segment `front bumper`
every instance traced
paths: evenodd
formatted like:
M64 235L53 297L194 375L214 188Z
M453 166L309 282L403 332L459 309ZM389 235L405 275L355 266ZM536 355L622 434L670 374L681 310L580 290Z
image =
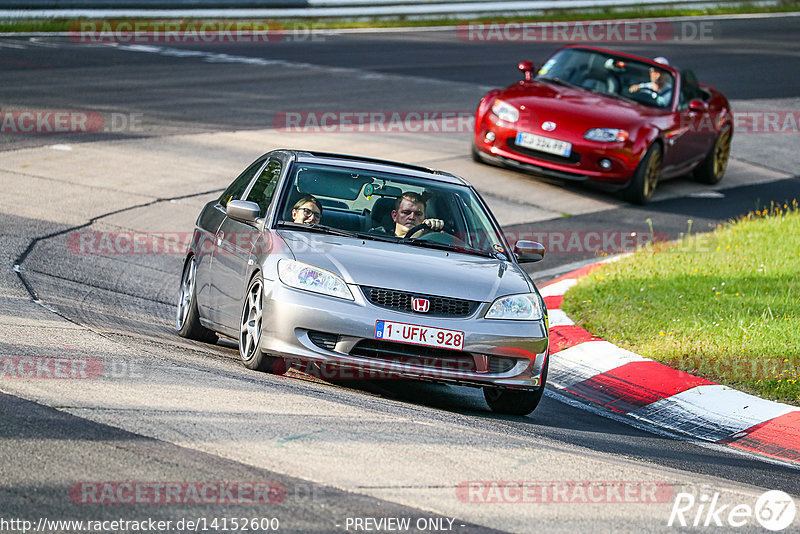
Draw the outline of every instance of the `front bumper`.
M336 375L341 378L408 378L477 386L513 387L523 389L538 389L547 354L548 342L546 319L535 321L511 321L482 319L490 304L482 303L471 316L464 318L434 317L382 308L367 301L358 286L348 285L356 300L351 301L290 288L277 281L265 281L261 348L266 353L285 358L350 370ZM431 348L374 339L376 320L401 322L464 332L463 351ZM330 341L323 346L319 341L321 334Z
M590 141L570 135L562 138L572 144L572 152L569 158L565 158L516 146L515 140L518 130L510 127L505 123L485 119L475 134L474 144L477 155L485 161L560 179L575 181L590 181L615 189L624 188L629 182L638 164L638 159L627 143L603 143ZM558 137L546 132L531 129L531 133L548 137ZM494 139L490 141L486 138L487 132L492 132ZM601 165L601 161L605 161L609 166L605 169Z

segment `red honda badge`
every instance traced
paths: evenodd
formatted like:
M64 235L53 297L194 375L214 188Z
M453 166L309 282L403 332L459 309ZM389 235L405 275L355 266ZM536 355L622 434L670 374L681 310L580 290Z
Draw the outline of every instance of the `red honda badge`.
M428 299L420 298L414 298L412 304L414 312L427 313L430 308L430 302Z

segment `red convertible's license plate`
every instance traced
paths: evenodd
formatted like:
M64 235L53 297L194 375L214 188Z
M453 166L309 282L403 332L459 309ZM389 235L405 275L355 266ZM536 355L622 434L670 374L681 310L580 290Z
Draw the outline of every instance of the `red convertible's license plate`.
M517 145L531 149L566 157L570 156L572 147L571 143L537 135L525 132L518 132L515 141Z
M421 345L459 350L463 350L464 332L442 329L411 324L379 320L376 321L375 338L386 340Z

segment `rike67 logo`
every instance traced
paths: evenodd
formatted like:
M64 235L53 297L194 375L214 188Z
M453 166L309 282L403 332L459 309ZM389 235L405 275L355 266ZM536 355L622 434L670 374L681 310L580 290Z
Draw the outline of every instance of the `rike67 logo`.
M704 493L697 497L690 493L678 493L675 498L668 522L668 526L714 527L737 528L752 524L753 518L762 527L770 531L782 531L793 524L796 514L796 506L793 498L781 490L770 490L761 495L753 506L744 503L736 504L722 504L719 491L711 495Z

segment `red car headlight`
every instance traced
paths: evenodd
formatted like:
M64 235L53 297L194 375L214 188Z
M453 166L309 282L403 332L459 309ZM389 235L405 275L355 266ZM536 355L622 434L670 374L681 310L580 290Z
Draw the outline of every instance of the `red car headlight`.
M493 114L501 120L512 123L516 122L519 118L519 110L505 101L498 99L496 99L493 104L491 109Z
M584 135L585 139L593 141L606 142L619 142L627 140L629 137L628 131L620 129L606 128L591 128Z

